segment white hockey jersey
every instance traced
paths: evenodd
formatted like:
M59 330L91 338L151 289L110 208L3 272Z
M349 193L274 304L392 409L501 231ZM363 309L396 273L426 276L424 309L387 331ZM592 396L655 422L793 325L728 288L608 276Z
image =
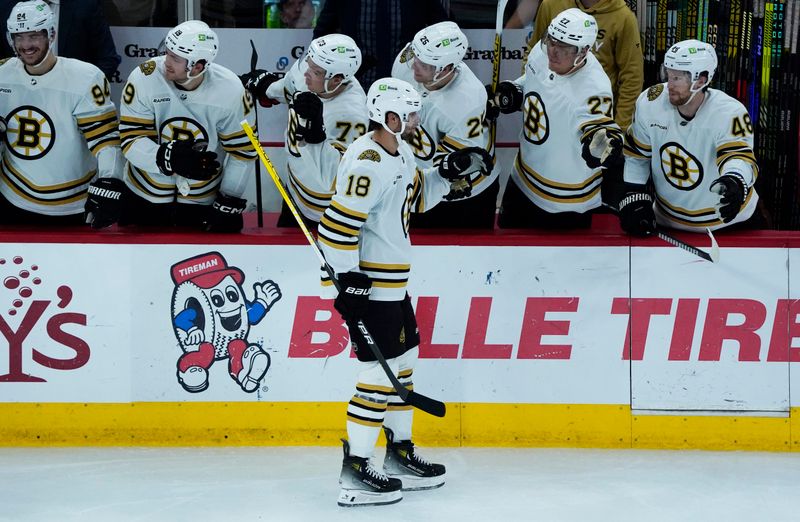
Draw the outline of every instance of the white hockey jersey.
M633 122L626 135L624 177L626 182L644 184L652 174L656 197L655 208L657 222L678 229L702 232L707 227L713 230L751 218L759 197L753 188L758 172L758 168L753 150L753 127L746 108L737 100L716 89L708 89L703 102L693 119L686 121L670 103L666 84L657 84L642 93L637 100ZM738 215L728 224L723 224L716 209L720 196L709 190L712 183L722 175L729 172L739 173L751 189Z
M236 75L226 68L214 63L210 64L202 82L196 89L189 91L181 89L173 82L164 78L164 57L160 56L143 63L132 71L122 92L120 126L123 152L128 161L125 170L125 180L131 190L141 197L154 203L169 203L177 200L183 203L210 204L219 190L230 196L243 197L247 182L254 174L256 154L239 122L246 119L255 130L255 111L253 102ZM185 180L179 177L162 174L156 164L156 155L160 144L171 140L189 138L208 141L208 150L217 153L224 174L205 181ZM176 189L176 184L185 183L181 190Z
M398 301L404 298L411 268L410 257L409 220L411 211L424 211L435 206L450 189L449 183L439 176L435 168L422 171L417 169L411 148L402 141L396 154L391 154L373 140L371 131L350 145L340 163L336 184L336 192L319 225L319 243L327 261L336 273L359 271L368 275L374 284L370 299L381 301ZM331 281L323 275L323 285L331 286Z
M582 140L602 128L612 129L617 133L621 133L613 118L612 93L610 81L593 53L588 53L585 65L570 75L559 75L550 71L546 54L538 43L530 51L523 76L514 81L523 88L522 123L520 146L510 178L537 206L551 213L572 211L582 213L601 205L602 169L590 169L582 158Z
M285 142L287 156L287 180L290 193L300 212L308 219L319 222L333 195L335 188L336 175L341 154L352 142L366 133L369 121L366 106L366 96L360 84L356 81L352 81L334 98L320 98L323 105L323 118L327 139L325 143L318 147L311 146L302 142L298 143L295 137L295 131L300 124L299 119L290 104Z
M472 146L484 148L494 157L494 145L490 139L489 127L485 120L485 111L487 98L485 87L470 69L463 63L457 67L454 79L439 90L430 91L414 79L409 60L413 57L409 44L396 57L392 70L393 77L406 81L416 89L422 97L422 107L419 113L420 123L413 136L409 141L420 168L428 168L439 164L443 156L453 151ZM486 189L499 176L500 167L495 160L495 166L489 176L478 175L471 180L473 185L471 197L475 197Z
M7 120L6 145L2 155L0 190L5 198L21 209L45 215L74 215L83 211L89 184L95 176L120 178L122 161L116 108L111 100L109 85L102 72L94 65L70 58L58 57L53 69L44 75L32 76L27 73L22 62L15 57L0 63L0 114Z

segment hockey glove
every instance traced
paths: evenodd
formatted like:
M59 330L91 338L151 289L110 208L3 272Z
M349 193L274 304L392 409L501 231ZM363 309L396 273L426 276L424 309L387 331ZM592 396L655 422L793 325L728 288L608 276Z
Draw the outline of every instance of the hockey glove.
M279 79L279 76L262 69L256 69L239 77L245 89L249 91L257 99L262 107L268 108L278 104L280 101L267 97L267 90L270 85Z
M310 144L322 143L326 137L323 121L323 105L321 100L316 94L309 92L300 92L295 95L292 106L294 110L301 122L296 131L296 139L299 141L304 140Z
M499 83L493 97L493 101L502 114L508 114L519 111L522 106L523 96L522 87L514 82L508 81L504 81Z
M246 200L244 199L226 195L220 192L217 196L210 209L204 225L204 230L208 232L229 233L237 233L241 231L243 227L243 215L246 205Z
M174 140L160 145L156 157L156 164L164 175L178 175L188 179L197 180L209 180L217 174L220 168L216 153L207 151L207 142L190 140Z
M364 317L369 305L369 298L372 286L372 282L366 274L350 271L352 272L341 273L337 276L340 287L340 291L334 302L334 307L346 322L356 322Z
M485 111L485 121L490 122L494 122L499 117L500 111L499 107L495 104L494 99L494 94L491 85L486 85L485 88L487 96L486 106Z
M727 173L715 180L710 187L710 191L717 193L721 196L717 208L723 223L728 223L732 221L740 211L749 191L744 179L739 173Z
M84 209L85 222L95 229L105 228L115 223L119 220L121 212L121 203L125 185L122 180L114 178L100 178L91 183L88 188L88 194Z
M653 200L651 196L644 192L630 192L620 201L619 208L619 215L622 228L628 233L635 236L648 236L656 233L656 225L653 207Z
M608 169L617 168L621 168L624 164L622 135L618 130L600 129L589 137L583 140L582 157L589 168L595 169L601 167Z

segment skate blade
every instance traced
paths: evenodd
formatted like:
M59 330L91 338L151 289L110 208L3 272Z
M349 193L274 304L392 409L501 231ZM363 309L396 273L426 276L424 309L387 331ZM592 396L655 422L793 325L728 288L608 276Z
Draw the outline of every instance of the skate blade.
M442 487L445 482L445 475L430 477L419 477L414 475L400 474L389 474L384 471L388 477L393 478L400 479L402 483L402 491L418 491L436 489Z
M399 502L403 498L401 490L383 493L373 493L361 490L353 490L341 489L337 504L342 507L359 507L389 505Z

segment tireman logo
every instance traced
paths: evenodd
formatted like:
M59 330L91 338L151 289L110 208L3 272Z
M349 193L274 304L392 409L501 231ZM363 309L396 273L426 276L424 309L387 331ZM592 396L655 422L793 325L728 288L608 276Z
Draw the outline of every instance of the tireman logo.
M4 313L0 312L0 333L7 343L8 351L8 371L0 376L0 382L46 382L45 378L33 374L22 354L30 352L32 361L41 367L57 370L73 370L83 367L89 360L91 351L89 345L75 334L74 325L87 326L87 314L71 312L58 312L69 306L73 298L73 291L69 286L61 284L55 289L56 307L51 307L54 301L49 295L51 288L39 273L40 268L37 264L28 262L21 256L14 256L10 259L0 256L0 276L3 282L1 296L11 307ZM42 335L37 336L36 346L25 346L25 341L41 322L40 329L59 347L55 348L41 343ZM75 352L71 358L62 359L47 355L50 350L62 353L64 347ZM63 330L64 325L71 325L69 334ZM50 316L44 319L46 311Z
M253 301L247 301L244 286L245 274L237 267L229 266L225 258L218 252L213 251L180 261L171 267L171 274L175 287L172 299L172 325L182 353L177 362L177 381L189 393L203 392L209 385L209 370L214 361L228 359L228 374L248 394L259 389L270 366L271 358L262 345L249 340L250 327L259 323L282 296L278 285L270 280L253 283Z
M54 124L50 117L35 106L21 106L10 113L7 119L7 138L9 145L9 151L16 156L23 159L30 160L41 158L49 152L55 143L56 134Z

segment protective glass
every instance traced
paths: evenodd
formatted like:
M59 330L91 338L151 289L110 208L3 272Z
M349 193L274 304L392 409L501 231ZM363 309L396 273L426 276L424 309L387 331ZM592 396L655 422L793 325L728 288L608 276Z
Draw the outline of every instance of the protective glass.
M666 68L662 63L660 70L660 77L662 82L668 82L674 85L684 85L689 86L691 83L691 76L689 72Z

